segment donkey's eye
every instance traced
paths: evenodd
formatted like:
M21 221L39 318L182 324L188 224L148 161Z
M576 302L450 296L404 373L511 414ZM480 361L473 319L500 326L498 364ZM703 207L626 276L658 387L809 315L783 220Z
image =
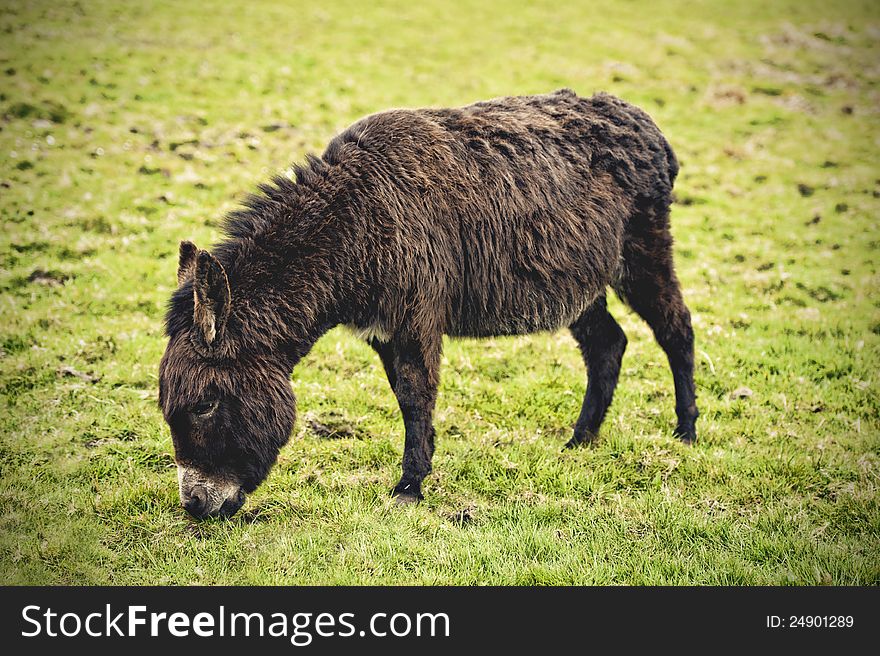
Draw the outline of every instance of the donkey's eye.
M194 415L201 416L207 416L213 413L216 409L219 402L215 399L208 399L202 401L192 408L192 412Z

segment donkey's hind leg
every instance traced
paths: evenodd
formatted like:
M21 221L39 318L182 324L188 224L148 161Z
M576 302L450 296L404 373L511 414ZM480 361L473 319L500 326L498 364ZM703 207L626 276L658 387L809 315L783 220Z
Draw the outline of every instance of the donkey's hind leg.
M573 436L565 448L570 448L585 442L591 442L595 437L610 405L618 381L622 358L627 342L625 334L613 317L607 311L606 298L604 293L569 327L579 346L588 372L588 383L581 411L575 426Z
M695 423L699 413L696 406L694 375L694 335L689 311L683 299L679 283L674 270L672 251L672 237L669 231L668 212L663 212L659 218L646 213L632 219L630 236L623 250L624 265L620 277L613 285L620 298L649 324L657 341L666 354L672 371L675 390L677 422L676 435L684 442L689 444L696 441Z

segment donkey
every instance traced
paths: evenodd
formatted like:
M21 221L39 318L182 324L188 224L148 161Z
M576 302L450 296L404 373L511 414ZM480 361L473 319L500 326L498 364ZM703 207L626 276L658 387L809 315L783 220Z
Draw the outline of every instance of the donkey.
M402 476L392 492L401 504L422 500L422 482L431 470L435 433L432 420L439 378L442 338L517 335L568 327L580 347L589 377L585 397L568 448L593 441L614 395L627 338L605 306L608 286L648 323L667 356L674 381L678 437L687 444L696 441L693 329L674 269L669 214L678 163L669 144L646 112L604 93L585 99L564 88L551 94L500 98L451 109L391 110L364 117L332 140L321 157L311 156L288 177L278 176L226 218L226 239L209 252L185 241L180 244L178 282L166 316L167 349L160 364L159 401L174 440L181 504L193 517L234 514L268 474L295 423L295 399L289 383L293 368L323 334L337 325L348 325L377 352L398 401L405 428Z

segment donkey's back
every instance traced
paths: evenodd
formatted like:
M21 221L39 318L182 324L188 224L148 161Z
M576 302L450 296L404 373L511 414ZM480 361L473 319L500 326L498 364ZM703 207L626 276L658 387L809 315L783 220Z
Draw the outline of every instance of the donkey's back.
M401 306L399 278L421 302L443 310L442 331L453 336L484 336L528 333L570 326L620 275L625 244L632 239L631 230L663 226L678 165L666 140L646 113L606 93L583 99L567 89L544 95L500 98L453 109L392 110L364 118L331 142L324 159L343 160L345 151L370 154L367 166L375 208L370 218L400 236L399 268L385 273L386 304L395 311ZM394 332L394 317L384 316L380 313L369 322L384 335ZM647 220L630 220L639 213Z

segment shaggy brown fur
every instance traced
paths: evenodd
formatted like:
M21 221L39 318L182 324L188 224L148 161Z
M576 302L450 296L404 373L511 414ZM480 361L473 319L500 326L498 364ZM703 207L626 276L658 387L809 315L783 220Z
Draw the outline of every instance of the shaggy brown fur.
M296 170L296 179L276 178L227 220L228 239L208 253L186 242L181 246L180 282L167 315L168 348L161 364L160 403L172 430L178 462L206 487L220 480L250 492L264 479L290 433L296 413L288 379L293 368L319 337L334 325L347 324L368 340L381 358L402 412L406 431L402 477L394 492L404 500L421 499L421 482L430 470L434 444L432 416L438 382L442 335L473 337L520 334L569 327L581 348L589 376L588 389L569 446L591 440L600 427L616 385L627 338L606 309L605 292L609 285L650 325L669 358L675 385L679 437L694 442L696 410L693 377L693 332L673 267L669 209L678 165L670 146L646 113L606 93L586 99L564 89L549 95L500 98L455 109L391 110L363 118L332 140L321 158L312 157ZM181 482L182 501L195 515L235 511L244 496L219 508L203 507L212 490L187 490Z

